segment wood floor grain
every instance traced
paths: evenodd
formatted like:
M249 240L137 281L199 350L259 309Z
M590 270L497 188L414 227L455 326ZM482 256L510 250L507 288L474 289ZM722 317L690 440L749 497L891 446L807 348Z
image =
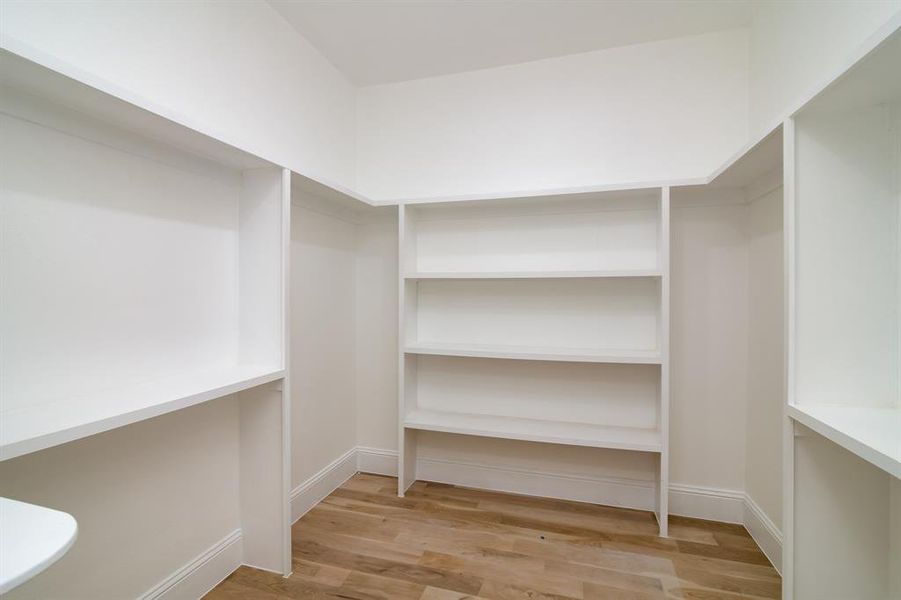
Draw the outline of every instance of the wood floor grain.
M671 516L669 538L657 538L654 516L647 512L477 490L417 481L404 499L396 497L396 479L359 473L321 502L293 526L293 573L289 578L242 566L206 596L207 600L309 600L320 599L391 600L693 600L779 599L781 579L742 526Z

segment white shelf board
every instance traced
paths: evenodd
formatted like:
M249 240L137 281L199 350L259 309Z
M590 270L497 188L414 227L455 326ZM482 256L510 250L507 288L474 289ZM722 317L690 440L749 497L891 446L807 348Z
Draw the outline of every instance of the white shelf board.
M895 477L901 479L901 408L871 408L844 406L788 405L787 410L790 417L870 463L886 471Z
M441 272L416 272L405 275L405 279L410 280L435 279L528 279L585 278L623 278L646 277L661 277L661 271L656 269L638 269L636 270L588 270L558 271L505 271L483 272L479 271Z
M655 350L628 350L552 347L539 347L504 345L467 344L426 342L409 344L405 348L405 353L409 354L525 360L599 363L644 364L661 364L661 354Z
M407 414L404 424L407 429L452 433L506 439L580 446L651 452L660 452L662 447L660 432L656 430L530 419L417 409Z
M64 555L75 542L78 530L76 521L70 514L53 509L0 497L0 594L4 594L24 583L46 569Z
M128 387L102 390L90 394L82 393L67 398L33 405L0 413L0 460L5 460L82 438L212 400L282 378L285 372L280 368L255 365L241 365L227 368L200 371Z

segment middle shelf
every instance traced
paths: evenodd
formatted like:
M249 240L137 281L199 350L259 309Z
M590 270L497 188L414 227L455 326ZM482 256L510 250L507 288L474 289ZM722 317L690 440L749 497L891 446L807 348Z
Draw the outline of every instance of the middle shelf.
M614 279L594 278L556 279L433 279L404 282L405 326L404 345L410 353L542 360L577 360L591 362L620 362L659 363L660 303L661 279L640 277Z

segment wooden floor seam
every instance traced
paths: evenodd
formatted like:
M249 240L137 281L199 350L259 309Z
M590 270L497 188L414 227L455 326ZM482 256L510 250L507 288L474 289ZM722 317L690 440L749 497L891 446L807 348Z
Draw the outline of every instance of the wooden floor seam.
M242 566L206 595L206 600L310 600L345 599L364 600L693 600L780 599L782 579L742 525L670 516L668 538L657 537L657 522L651 512L495 492L417 481L402 499L396 495L396 478L360 473L349 479L292 526L293 574L289 577Z

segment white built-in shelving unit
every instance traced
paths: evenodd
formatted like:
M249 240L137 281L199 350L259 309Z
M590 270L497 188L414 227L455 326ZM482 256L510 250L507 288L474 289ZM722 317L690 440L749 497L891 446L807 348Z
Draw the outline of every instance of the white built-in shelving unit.
M796 113L786 124L786 260L788 372L785 449L785 598L851 598L876 599L901 597L901 69L901 34L897 30L850 70Z
M658 517L662 535L666 535L668 482L669 188L654 188L534 197L411 204L399 206L400 307L399 414L400 418L399 493L403 494L415 478L417 432L435 432L653 453L658 456Z
M290 451L288 385L286 374L286 286L290 172L11 52L0 53L0 256L3 308L0 319L0 460L10 459L237 393L240 422L239 480L244 562L287 574L291 570L289 527Z

